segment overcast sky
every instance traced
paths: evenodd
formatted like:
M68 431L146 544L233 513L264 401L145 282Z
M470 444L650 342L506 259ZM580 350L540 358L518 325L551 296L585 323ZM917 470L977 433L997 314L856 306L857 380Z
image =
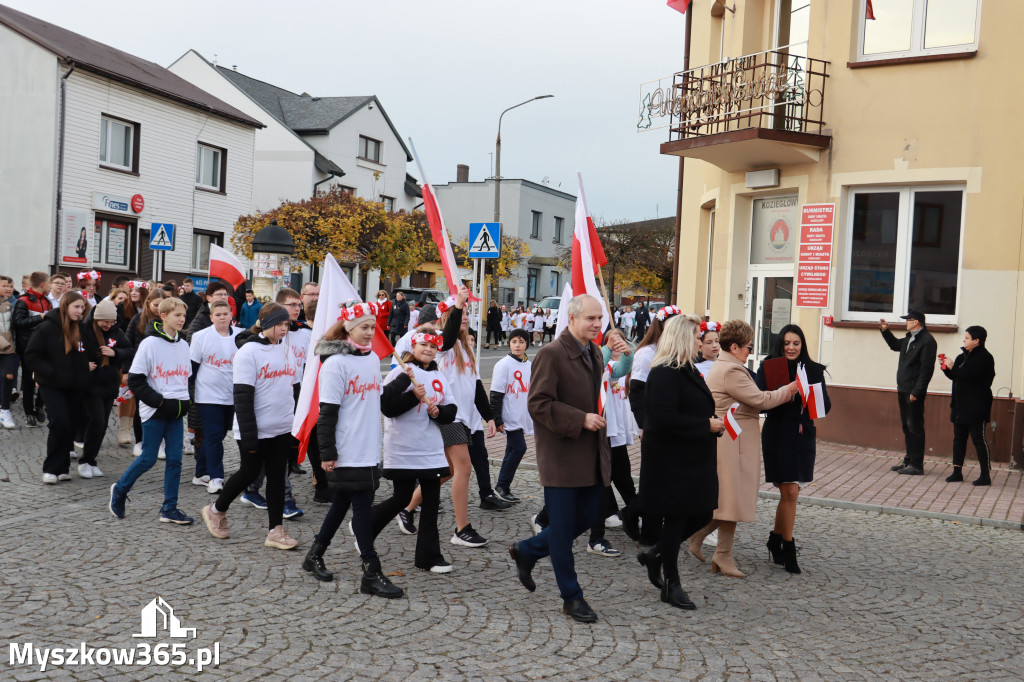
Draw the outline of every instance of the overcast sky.
M402 136L413 138L431 183L454 181L457 163L468 163L472 181L490 176L498 117L503 109L536 95L553 94L555 98L534 102L505 115L502 127L502 176L542 181L576 194L575 171L582 171L589 206L595 218L636 220L674 215L677 160L657 152L668 131L635 132L639 85L682 69L684 16L666 7L664 0L358 0L167 0L163 2L110 0L0 0L9 6L167 67L191 47L209 59L286 89L321 96L377 95Z

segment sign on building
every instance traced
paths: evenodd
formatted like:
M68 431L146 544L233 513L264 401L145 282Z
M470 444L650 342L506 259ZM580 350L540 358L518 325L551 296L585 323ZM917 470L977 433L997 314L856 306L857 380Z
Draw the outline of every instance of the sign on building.
M802 209L801 218L799 261L797 268L796 297L796 307L809 308L828 308L830 300L830 283L835 204L805 204Z
M88 229L92 219L90 212L86 211L64 210L62 217L61 250L61 263L84 267L90 260L89 241L93 231Z

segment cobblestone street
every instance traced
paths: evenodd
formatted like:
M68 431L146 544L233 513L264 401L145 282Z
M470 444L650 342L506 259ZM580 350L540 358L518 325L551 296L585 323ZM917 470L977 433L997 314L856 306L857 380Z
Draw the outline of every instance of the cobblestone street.
M358 594L359 561L346 526L326 555L337 581L320 584L300 569L301 560L327 508L313 503L308 475L293 478L304 517L285 524L302 545L293 553L264 548L266 514L236 502L230 510L231 540L216 542L201 524L186 528L156 523L162 488L162 462L139 481L122 522L106 511L108 489L132 457L109 438L98 461L106 477L45 486L39 480L46 429L0 432L0 614L0 637L5 643L2 679L252 679L271 680L358 679L782 679L1021 679L1024 668L1024 575L1020 572L1023 538L1019 531L818 506L800 506L796 527L803 575L793 576L768 563L764 545L775 503L761 499L756 523L740 528L736 556L747 580L723 578L687 554L680 561L683 582L699 609L686 613L662 604L633 557L637 547L618 530L608 530L609 540L625 552L621 559L587 555L582 539L577 544L577 566L587 599L601 617L597 625L576 624L563 615L549 563L536 568L538 591L529 595L517 582L506 550L510 541L527 536L529 516L541 507L535 470L522 468L515 484L525 502L506 512L481 512L471 492L471 520L492 543L478 550L448 545L453 518L447 501L440 522L443 549L457 570L438 577L412 566L413 539L391 526L377 544L385 568L408 595L392 602ZM47 666L12 663L12 643L36 647L129 647L183 641L188 652L219 643L220 664L197 674L193 666ZM182 626L198 631L194 639L139 638L141 609L158 596L171 605ZM179 507L194 517L210 499L204 488L190 485L192 459L186 456ZM226 468L232 472L238 462L232 445ZM496 457L504 440L488 443ZM386 481L377 496L389 494Z

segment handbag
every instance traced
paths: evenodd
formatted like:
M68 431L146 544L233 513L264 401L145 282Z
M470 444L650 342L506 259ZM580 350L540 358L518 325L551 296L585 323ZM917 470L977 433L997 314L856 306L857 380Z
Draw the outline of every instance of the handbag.
M380 468L376 466L368 467L338 467L326 473L326 482L329 489L346 493L371 492L378 490L380 479Z

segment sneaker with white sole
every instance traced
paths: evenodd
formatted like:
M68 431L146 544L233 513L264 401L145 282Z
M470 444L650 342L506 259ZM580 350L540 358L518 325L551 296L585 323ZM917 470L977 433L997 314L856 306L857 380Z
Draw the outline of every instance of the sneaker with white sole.
M78 465L78 472L80 477L84 479L90 479L93 477L92 468L89 464L83 463Z
M220 478L210 479L209 485L208 483L207 488L209 494L217 494L221 492L223 488L224 484L224 480Z
M533 531L534 535L538 535L543 531L543 527L537 522L538 514L533 514L530 519L531 528Z
M622 555L622 552L612 546L605 540L600 540L588 544L586 551L589 553L607 557L618 557Z
M57 476L57 480L60 481L71 481L72 479L70 473L62 473Z
M226 516L226 512L217 512L213 503L202 508L201 515L209 531L213 537L220 539L226 539L230 537Z
M208 475L204 475L200 477L193 477L192 482L193 485L202 486L208 486L211 480Z
M78 449L84 449L84 442L74 441L74 447Z
M437 561L434 565L429 568L429 572L437 574L444 574L449 573L453 571L453 565L442 559Z
M417 533L417 529L415 525L415 511L408 511L404 509L401 510L396 518L398 525L402 533L408 535L413 535Z
M95 465L90 465L91 471L93 477L103 477L104 475L102 471Z
M278 549L287 550L295 549L299 543L291 537L286 531L282 525L278 525L269 532L265 541L265 546Z
M10 410L0 410L0 425L8 429L12 429L16 428L16 424L13 418L12 414Z
M49 473L45 473L41 476L44 484L55 484L58 482L58 478L56 475Z
M133 456L137 457L142 454L142 443L140 442L133 445Z
M605 519L605 528L619 528L623 526L623 523L620 518L618 514L612 514Z
M183 440L183 455L195 455L194 438L186 436Z
M474 548L483 546L487 544L488 540L482 536L473 529L471 524L467 524L464 528L455 532L451 539L451 544L459 546L470 547Z
M78 452L74 449L73 449L69 451L70 458L74 460L78 460L79 456Z
M298 507L293 499L286 499L284 503L282 515L286 519L290 519L300 517L304 514L303 510Z
M164 443L161 442L161 443L158 454L158 459L161 460L166 460L166 456L165 447Z
M158 520L163 523L172 523L180 525L190 525L194 524L194 519L188 516L176 508L168 511L162 511Z
M254 507L261 510L267 510L268 504L264 497L257 492L252 493L248 492L244 492L240 497L241 501Z

